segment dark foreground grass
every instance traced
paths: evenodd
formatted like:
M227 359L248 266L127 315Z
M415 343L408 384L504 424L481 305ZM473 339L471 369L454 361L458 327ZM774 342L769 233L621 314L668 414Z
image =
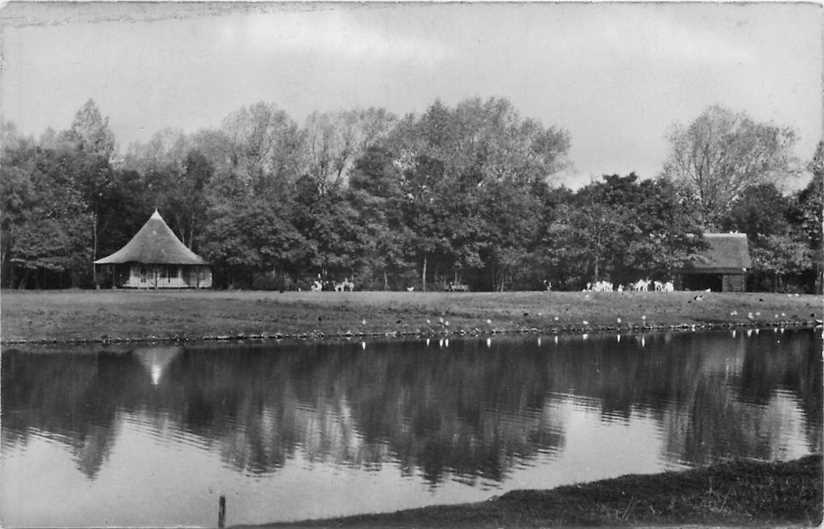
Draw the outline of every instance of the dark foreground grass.
M698 293L694 292L656 293L512 292L499 293L389 292L346 292L178 291L3 291L0 295L3 342L39 342L159 340L186 340L309 336L315 338L355 335L380 335L487 334L495 332L585 332L603 330L731 325L809 326L821 318L822 304L819 296L754 293Z
M500 497L482 503L427 507L386 514L361 515L335 519L264 525L259 527L421 528L444 527L511 528L577 526L669 526L693 525L730 526L820 526L822 518L822 459L820 453L789 462L734 461L692 470L651 475L632 475L584 484L560 487L552 490L526 490L509 492Z

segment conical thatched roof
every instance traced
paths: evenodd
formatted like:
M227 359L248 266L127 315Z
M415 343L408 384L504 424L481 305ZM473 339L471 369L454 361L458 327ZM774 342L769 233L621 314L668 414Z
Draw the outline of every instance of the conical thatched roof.
M731 273L741 273L752 266L750 255L748 249L748 242L746 234L740 233L704 233L704 238L709 247L692 260L691 265L693 271L699 271L720 273L724 271Z
M132 353L150 374L154 386L158 384L166 368L182 351L182 347L178 346L157 346L153 347L143 347L133 350Z
M206 261L186 247L168 226L156 209L151 217L126 245L116 252L104 258L95 261L95 264L116 264L132 262L147 264L167 264L206 265Z

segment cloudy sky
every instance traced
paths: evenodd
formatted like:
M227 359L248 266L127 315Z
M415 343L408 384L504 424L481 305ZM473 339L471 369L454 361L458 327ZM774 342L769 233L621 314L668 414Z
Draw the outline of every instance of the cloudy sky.
M121 149L167 126L189 131L218 126L223 116L238 108L261 100L273 102L301 122L311 111L376 106L398 113L421 112L438 97L449 105L471 96L509 98L523 115L569 130L572 140L570 156L574 166L563 178L574 187L604 173L638 172L643 177L656 176L667 153L666 132L674 122L687 122L715 102L762 120L794 127L800 138L795 154L809 160L822 134L822 8L814 4L371 4L299 4L230 6L226 4L117 4L8 5L0 13L4 67L0 87L0 112L27 134L39 135L45 128L66 129L76 109L92 97L110 119Z

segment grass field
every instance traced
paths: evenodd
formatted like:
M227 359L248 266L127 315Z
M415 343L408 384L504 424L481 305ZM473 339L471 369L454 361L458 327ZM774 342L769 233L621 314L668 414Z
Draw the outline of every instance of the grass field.
M495 293L395 292L350 292L188 291L22 291L4 290L0 295L3 342L207 339L258 336L306 336L321 337L355 335L467 333L480 334L531 330L545 332L581 332L591 330L720 325L811 325L821 318L822 302L818 296L757 293L652 293L515 292Z
M677 527L692 526L819 527L822 520L822 455L813 455L789 462L771 463L748 461L729 462L699 469L650 475L631 475L590 483L560 487L552 490L525 490L509 492L500 497L481 503L428 507L387 514L362 515L336 519L267 525L262 527L424 528L436 527L479 528L504 528L594 526L662 526Z

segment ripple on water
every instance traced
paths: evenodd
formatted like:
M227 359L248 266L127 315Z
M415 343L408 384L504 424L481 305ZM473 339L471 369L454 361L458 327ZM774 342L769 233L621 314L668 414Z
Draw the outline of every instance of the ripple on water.
M569 391L561 392L552 391L547 393L550 399L562 403L568 403L573 405L574 407L592 411L600 411L602 407L602 398L579 394L575 392L575 388L570 388Z
M23 432L18 435L11 435L7 428L2 437L2 450L0 450L0 460L12 457L18 457L25 453L28 447L29 437L39 440L53 446L64 447L71 444L73 437L76 432L68 432L64 433L45 430L34 427L28 427Z
M450 481L462 485L470 487L475 487L478 481L477 476L470 474L453 474L450 479Z
M820 432L821 424L813 417L809 417L805 410L804 405L796 392L785 388L779 388L773 391L769 400L765 407L764 415L770 420L777 422L781 425L777 428L765 429L762 439L773 448L771 456L775 459L785 460L798 458L821 450L821 446L815 446L815 439L805 434L809 432ZM778 439L773 438L777 431Z
M76 436L82 432L75 430L70 430L58 433L56 432L51 432L37 428L30 429L33 436L53 444L68 444L72 443Z
M150 414L142 412L120 411L119 416L124 426L133 428L139 432L148 436L156 443L173 449L177 451L184 452L190 448L206 451L210 449L213 444L212 433L207 431L199 433L188 431L169 413Z
M492 480L482 480L480 484L480 489L485 492L501 490L504 488L502 483L497 481Z

